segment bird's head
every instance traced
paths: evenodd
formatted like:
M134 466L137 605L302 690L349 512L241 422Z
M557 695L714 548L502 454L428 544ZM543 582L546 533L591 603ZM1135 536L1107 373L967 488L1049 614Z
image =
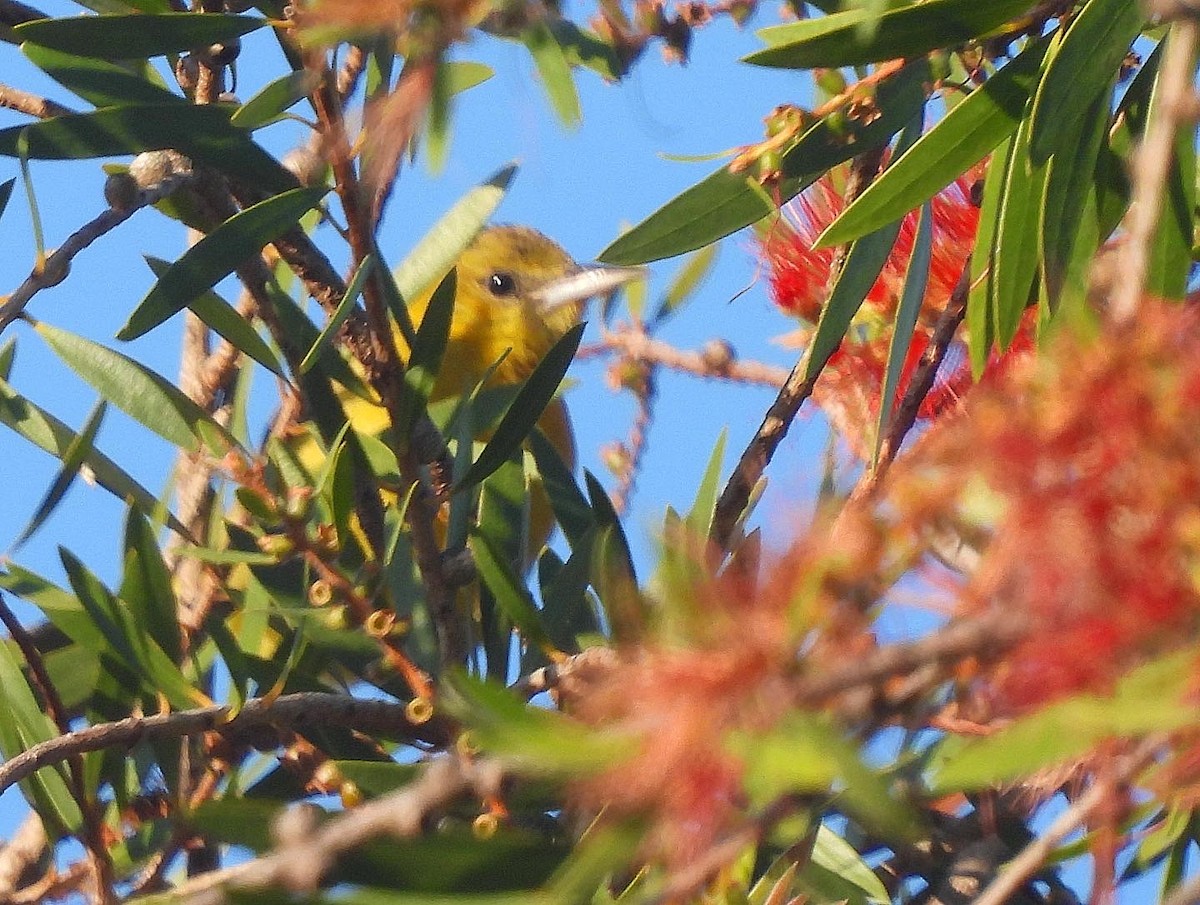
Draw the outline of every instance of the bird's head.
M507 383L522 380L560 337L578 321L585 300L608 293L643 274L642 269L577 264L560 245L534 229L507 225L486 228L463 253L457 263L457 289L450 341L481 366L479 375L508 349L512 350L495 374L496 382Z

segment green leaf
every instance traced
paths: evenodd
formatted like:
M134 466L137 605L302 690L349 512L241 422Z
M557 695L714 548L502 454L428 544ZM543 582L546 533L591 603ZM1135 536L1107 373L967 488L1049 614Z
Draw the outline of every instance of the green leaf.
M921 208L914 243L907 269L904 286L896 314L889 347L875 438L872 467L877 464L882 440L889 425L902 371L907 360L911 343L926 292L932 255L932 225L933 213L931 203L927 202Z
M0 381L8 381L10 377L15 358L16 350L16 337L10 336L8 340L0 347Z
M612 44L599 38L593 33L583 29L568 19L561 17L552 17L546 21L570 64L584 67L590 69L608 81L617 81L622 75L622 64Z
M1147 293L1161 298L1183 299L1187 292L1195 228L1196 194L1196 164L1195 129L1193 123L1178 128L1172 145L1173 157L1163 195L1161 212L1155 229L1153 241L1149 243L1149 258L1145 289ZM1164 114L1163 106L1164 100L1163 75L1160 71L1155 81L1149 104L1148 122L1154 122ZM1166 42L1179 40L1173 29ZM1195 53L1189 63L1189 72L1195 69Z
M195 297L187 306L199 319L242 352L280 377L284 376L283 368L274 352L249 321L245 318L224 299L213 291L207 290ZM168 262L158 258L146 255L144 259L154 274L160 278L173 266Z
M543 605L541 615L546 631L558 649L568 653L578 652L580 648L579 636L599 635L602 630L593 596L586 591L590 578L594 532L590 532L580 540L564 564L549 547L544 551L538 563L538 581ZM541 657L540 651L528 651L522 662L522 672L527 673L547 661L543 658L535 666L534 659Z
M35 697L11 648L6 644L0 644L0 745L6 758L10 759L39 743L57 736L58 731ZM20 783L23 794L46 823L47 832L51 838L64 836L82 825L82 815L70 792L59 766L48 769L42 769Z
M522 39L534 61L553 110L564 127L574 129L583 121L579 98L569 63L557 38L544 21L538 21L523 32Z
M827 901L846 901L852 903L889 903L892 899L883 883L853 846L822 823L817 829L813 848L807 863L798 875L797 882L802 889Z
M281 118L286 110L316 90L322 80L320 74L309 70L300 70L281 77L269 83L238 108L231 116L231 123L237 127L253 130L277 121Z
M15 183L15 176L0 184L0 216L2 216L10 199Z
M179 13L85 16L41 19L17 25L13 30L19 39L68 53L110 59L134 59L188 51L230 41L266 25L265 19L245 16L188 12Z
M188 683L177 664L169 658L158 644L148 633L148 626L138 621L126 603L115 596L70 552L60 547L59 555L72 588L104 640L93 650L103 658L111 656L141 680L143 696L152 699L161 693L174 709L181 710L209 703L202 694ZM80 643L88 643L81 636Z
M35 573L15 564L9 564L6 572L0 572L0 587L38 607L46 616L52 624L74 642L87 649L94 651L103 646L103 637L95 622L91 619L77 597Z
M498 684L473 678L460 672L451 672L444 678L445 686L441 702L452 715L469 726L472 740L485 751L498 757L521 772L531 775L559 776L588 775L629 755L629 739L594 732L564 714L529 705Z
M664 294L658 308L648 324L650 328L657 327L674 314L691 298L710 273L715 263L719 245L713 244L699 249L683 263Z
M985 368L990 350L995 340L994 328L991 262L995 246L995 240L1004 194L1004 179L1014 140L1005 141L989 162L984 184L983 196L971 264L970 286L965 317L968 334L968 346L973 375L977 381Z
M517 168L514 163L504 167L486 181L468 192L443 215L417 244L393 274L398 291L405 300L413 300L444 277L491 216L505 195Z
M121 584L118 594L119 598L127 603L136 621L145 626L149 634L172 661L178 661L183 653L179 619L170 573L166 566L153 529L147 519L137 510L131 507L127 515L123 542L124 564Z
M402 421L398 427L401 437L408 438L418 418L426 409L448 343L457 287L456 273L452 269L433 293L418 328L404 376L405 392L401 400Z
M90 57L67 53L34 43L25 43L21 49L27 58L60 84L96 107L119 106L133 104L163 105L168 104L187 105L186 99L143 77L125 66Z
M1101 157L1111 118L1109 90L1098 96L1079 125L1079 131L1065 143L1071 153L1058 153L1051 157L1041 209L1041 225L1042 280L1054 311L1073 308L1085 303L1091 261L1102 240L1100 218L1100 205L1107 157Z
M524 637L527 642L548 653L556 649L541 622L541 616L532 597L506 556L496 550L488 538L476 530L471 533L469 543L480 578L491 592L502 612Z
M820 314L814 334L804 357L806 380L814 380L839 346L852 321L890 256L901 227L899 220L853 242L828 299Z
M1045 55L1048 42L1039 40L1022 52L951 110L905 152L897 156L884 172L831 222L814 243L814 247L830 247L854 240L897 219L930 199L961 174L982 160L1016 129L1036 81L1038 70Z
M232 272L269 242L294 225L304 213L316 206L328 190L323 187L294 189L267 199L239 212L191 247L167 270L141 302L116 336L123 340L136 339L185 308L196 298Z
M331 344L333 337L345 322L353 309L374 264L373 255L367 255L358 266L349 283L343 296L326 324L303 358L299 366L299 374L307 374L321 358L325 348Z
M1038 227L1046 176L1045 167L1034 164L1029 157L1030 122L1028 118L1022 121L1013 140L1006 164L1002 198L996 224L989 283L992 296L991 306L995 345L1001 351L1007 349L1015 335L1029 301L1038 266L1040 242Z
M825 120L815 123L782 158L782 179L777 188L777 199L768 195L752 176L722 168L676 197L607 247L598 257L605 263L625 265L639 264L677 255L709 244L778 211L776 205L785 203L836 165L889 140L922 108L931 76L927 60L917 60L878 86L877 101L881 116L866 125L850 122L844 132L831 128Z
M94 449L93 445L107 408L106 404L101 398L93 408L82 429L71 441L61 459L61 467L29 522L12 544L14 550L23 545L41 526L61 501L79 473L81 467Z
M876 831L888 837L910 838L917 827L917 817L908 806L893 795L885 778L864 764L857 748L841 735L838 729L820 716L796 712L767 733L747 732L733 735L727 742L729 749L746 763L747 790L752 802L760 805L784 794L821 794L838 790L839 810L850 813Z
M727 428L722 428L711 453L702 479L691 507L685 519L685 523L692 537L697 538L708 538L715 511L715 506L720 487L720 476L728 433Z
M198 439L222 454L237 445L232 436L207 413L170 382L126 356L70 332L39 321L35 329L55 353L109 402L180 449L195 450Z
M1141 666L1120 679L1111 697L1082 694L1046 707L985 738L945 740L932 767L931 789L935 795L982 788L1030 774L1044 767L1074 759L1105 739L1175 731L1196 722L1198 710L1190 691L1194 665L1194 653L1182 651Z
M894 8L880 14L860 8L761 30L758 35L770 47L744 57L745 62L761 66L804 69L855 66L879 61L915 57L936 49L960 44L987 33L1028 10L1029 0L992 0L984 4L976 0L927 0L921 3Z
M1097 96L1110 83L1146 19L1139 0L1089 0L1073 20L1062 39L1061 45L1050 60L1033 100L1029 154L1034 165L1042 165L1058 149L1071 154L1075 149L1066 146L1062 139L1073 134Z
M8 382L0 381L0 421L30 442L59 459L63 459L74 443L77 435L71 428L21 395ZM92 448L85 456L83 462L100 486L123 501L131 501L147 514L152 514L161 508L155 496L106 456ZM166 513L168 527L186 537L188 531L173 515Z
M522 385L516 397L506 411L492 436L466 473L456 483L456 492L473 486L483 480L511 456L531 433L540 417L555 395L580 343L585 325L581 323L571 328L554 345Z
M586 533L592 528L594 521L592 510L559 452L540 429L536 428L529 436L529 447L556 520L573 551Z
M25 140L29 159L70 160L135 154L144 151L173 148L232 177L267 191L281 192L296 187L296 179L253 140L247 132L229 124L229 110L220 105L164 104L135 104L104 108L88 113L70 114L0 130L0 156L19 157L21 140Z

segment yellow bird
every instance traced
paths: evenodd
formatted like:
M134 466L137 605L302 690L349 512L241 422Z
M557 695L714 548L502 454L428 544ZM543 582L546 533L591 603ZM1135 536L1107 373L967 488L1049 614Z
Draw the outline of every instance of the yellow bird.
M609 293L644 274L640 268L577 264L557 243L532 228L505 225L486 228L456 261L456 294L446 350L430 396L430 402L471 392L495 365L487 386L512 385L526 379L552 346L577 322L586 299ZM545 412L538 424L570 468L575 464L575 442L565 407L557 399ZM359 434L378 435L390 425L383 406L343 391L340 396L347 417ZM409 314L415 326L421 323L433 291L409 302ZM321 462L315 444L307 444L299 458L310 471ZM539 548L548 533L548 524L531 526L531 542ZM398 330L395 339L402 355L408 355L408 348Z

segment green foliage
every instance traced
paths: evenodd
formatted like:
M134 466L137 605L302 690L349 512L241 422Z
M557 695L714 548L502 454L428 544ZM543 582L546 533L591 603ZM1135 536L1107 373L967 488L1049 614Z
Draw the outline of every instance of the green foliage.
M134 187L59 250L70 259L134 214L201 233L174 264L146 257L156 281L142 300L129 298L118 340L136 340L183 313L191 338L210 329L224 341L172 382L137 344L122 352L58 326L28 299L70 275L49 271L37 220L30 279L0 300L3 323L23 317L58 360L36 376L14 367L15 341L0 346L0 423L59 463L0 571L0 616L12 628L14 600L33 629L0 643L0 776L25 764L19 788L53 840L44 862L64 866L84 847L88 876L126 896L147 876L169 889L138 901L180 902L172 858L234 846L257 862L218 890L228 901L363 903L879 903L938 895L978 843L1034 832L1007 790L1074 793L1071 786L1027 784L1071 763L1078 783L1110 796L1080 819L1088 834L1043 856L1037 879L1057 891L1060 862L1121 847L1126 880L1160 870L1164 896L1186 876L1189 847L1200 842L1194 803L1195 639L1172 623L1103 674L1109 682L1019 710L996 691L1038 629L985 631L969 645L952 632L1001 607L1037 626L1043 614L1007 588L985 600L973 565L1005 525L999 493L973 474L960 488L888 499L870 481L901 465L880 443L909 387L911 361L945 311L946 255L941 191L970 173L979 226L970 236L964 343L976 378L1009 349L1103 318L1092 261L1111 251L1136 190L1141 143L1174 116L1160 215L1147 253L1146 294L1186 300L1195 256L1197 190L1195 126L1172 100L1166 59L1188 30L1149 25L1135 0L1092 0L1033 8L1031 0L877 0L789 4L796 21L764 28L743 64L812 72L812 109L786 105L766 113L766 135L749 135L732 158L610 243L602 260L629 266L689 253L655 296L646 280L604 300L601 342L583 347L585 324L519 337L458 396L437 383L449 355L470 355L456 262L490 221L518 169L511 163L463 196L389 267L377 232L388 198L413 190L388 164L422 156L435 176L447 164L458 96L488 82L492 68L456 57L467 38L509 40L564 129L583 122L580 76L622 81L654 42L682 58L710 14L744 21L751 2L682 9L608 2L587 29L554 4L388 8L348 4L226 4L227 13L178 11L164 0L93 0L88 15L33 18L0 0L0 54L18 54L91 109L39 118L6 99L27 121L0 130L0 148L35 196L30 161L83 162L167 150L191 158L175 184L136 182L145 162L104 164L113 188ZM649 342L701 308L720 240L747 227L800 244L820 301L790 383L749 445L713 425L716 440L686 511L627 515L554 427L576 354L616 355L612 376L652 421L655 378L670 365L718 379L741 379L736 356L613 352L625 332ZM829 461L816 517L781 508L751 527L767 464L806 393L859 433L855 469ZM20 546L69 512L80 477L123 502L115 569L60 548L61 585L16 562ZM897 640L884 614L927 589L912 578L931 552L962 574L943 583L966 602L947 626ZM181 465L162 491L147 490L140 461L116 462L97 449L113 408L168 445ZM253 137L281 120L316 128L330 166L299 179ZM279 67L241 103L220 94L243 36L278 41ZM25 395L70 370L100 397L77 431ZM661 524L659 561L642 570L629 541L647 524ZM808 190L794 221L834 199L829 215L797 238L779 209ZM854 407L846 361L873 372L872 398ZM1139 527L1139 499L1095 517ZM307 885L271 866L290 857L314 873ZM230 277L245 284L236 309L213 288ZM1090 400L1104 429L1119 430L1104 399ZM683 463L697 438L666 438ZM0 181L0 215L16 181Z

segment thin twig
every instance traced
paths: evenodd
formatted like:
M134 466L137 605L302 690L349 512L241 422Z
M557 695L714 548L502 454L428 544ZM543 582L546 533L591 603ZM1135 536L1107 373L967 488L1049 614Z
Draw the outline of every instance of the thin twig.
M780 443L786 435L800 407L811 395L817 378L806 376L806 358L802 357L793 369L776 398L768 409L760 426L741 456L716 504L710 538L720 549L725 550L732 539L736 525L747 505L754 487L761 478Z
M441 664L448 667L464 664L469 650L467 628L457 606L455 590L444 574L442 551L434 526L442 485L449 481L437 468L433 469L434 495L429 494L421 477L422 467L436 463L441 466L441 455L431 458L406 438L397 436L395 452L403 483L420 488L413 496L407 510L416 562L425 588L427 606L436 630ZM370 230L375 220L361 196L360 185L348 147L339 99L328 77L311 97L326 140L337 191L345 213L354 265L358 266L375 249ZM363 298L366 312L367 342L360 360L393 425L401 424L405 416L401 405L404 394L404 367L395 342L378 275L364 285ZM426 417L421 424L423 431L434 430Z
M582 347L577 356L578 361L610 354L615 354L636 361L663 366L670 369L704 378L765 386L777 389L787 381L789 372L784 368L754 361L742 361L731 355L715 356L707 350L698 352L682 350L633 328L621 328L604 333L599 342Z
M818 674L801 678L793 688L792 697L797 706L810 706L819 704L834 696L856 688L877 686L881 682L894 676L909 673L929 664L948 664L967 657L998 653L1015 643L1026 633L1027 627L1021 619L1008 612L997 612L992 614L951 623L933 634L916 641L886 645L838 669L828 669Z
M47 850L48 840L41 817L35 812L30 812L0 850L0 901L7 901L16 890L21 879L27 871L38 863Z
M9 86L0 84L0 107L11 109L41 119L46 119L73 113L72 109L49 99Z
M17 319L33 297L40 291L62 282L69 272L71 260L95 241L127 220L137 211L170 195L193 177L189 174L178 174L139 192L130 206L119 210L112 208L107 209L67 238L60 247L48 255L41 268L35 268L25 280L0 306L0 332Z
M1166 740L1162 735L1155 735L1144 740L1129 754L1119 759L1109 780L1095 783L1049 826L1043 833L1028 844L1004 869L974 901L972 905L1002 905L1043 866L1063 840L1086 821L1112 792L1112 783L1126 783L1150 762Z
M1200 23L1190 16L1172 23L1160 74L1161 101L1147 126L1144 138L1135 155L1131 204L1125 219L1126 238L1121 247L1119 277L1110 302L1109 313L1114 323L1128 322L1137 312L1148 273L1150 249L1161 213L1178 131L1184 123L1195 119L1193 80Z
M653 406L656 396L656 367L646 365L640 384L634 391L637 404L636 413L623 448L626 458L619 473L617 485L611 495L613 507L618 514L622 514L627 510L646 451L650 427L653 417Z
M719 550L727 550L733 539L735 529L748 504L754 488L762 477L776 450L786 435L800 407L811 395L820 373L809 375L809 359L807 352L798 360L766 414L758 430L745 449L715 506L710 538ZM859 155L851 164L851 178L843 201L848 205L869 186L877 175L883 148L871 148ZM836 281L836 276L845 260L845 250L838 250L830 276L830 292Z
M328 725L348 727L364 731L396 733L410 739L420 739L434 743L445 743L444 725L434 721L415 726L407 715L406 704L392 701L359 699L339 694L307 692L281 696L273 700L264 698L251 699L238 711L227 704L141 717L132 717L71 732L38 744L0 764L0 792L42 768L81 753L113 748L127 748L146 740L178 737L210 732L235 740L263 727L284 727L300 731L310 726Z
M503 774L498 765L488 762L471 762L455 757L443 757L430 763L418 779L403 789L341 814L317 828L301 825L304 821L303 813L289 812L282 820L297 823L295 827L279 826L277 832L286 839L276 851L259 859L199 878L173 890L175 896L194 905L224 902L224 888L249 889L278 886L297 892L312 891L326 877L340 856L379 836L410 837L419 833L426 818L470 790L482 795L496 794Z

